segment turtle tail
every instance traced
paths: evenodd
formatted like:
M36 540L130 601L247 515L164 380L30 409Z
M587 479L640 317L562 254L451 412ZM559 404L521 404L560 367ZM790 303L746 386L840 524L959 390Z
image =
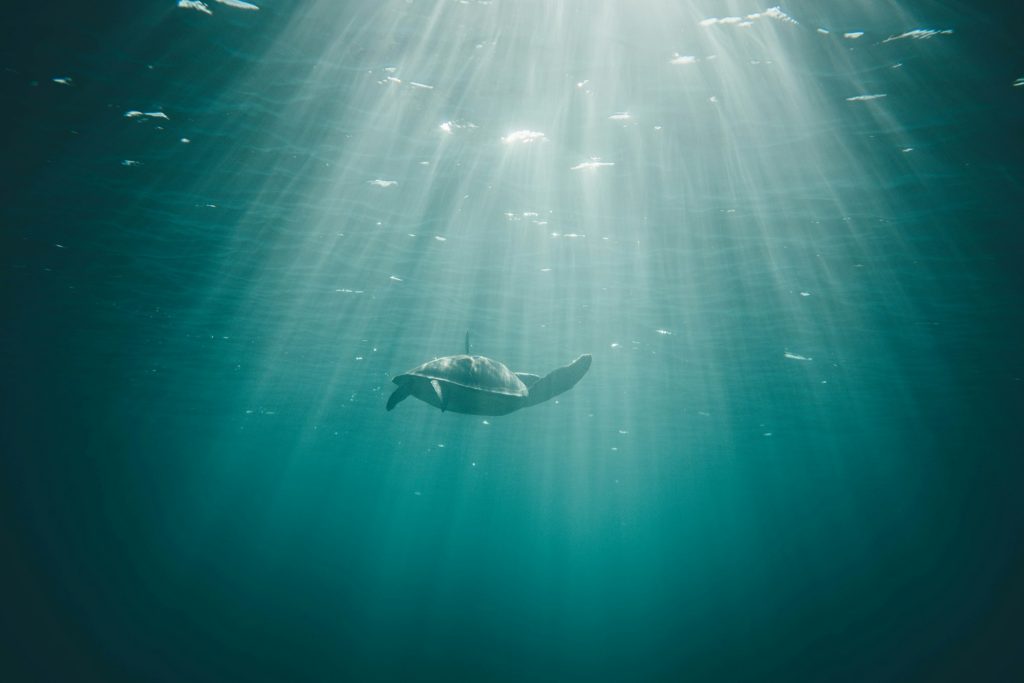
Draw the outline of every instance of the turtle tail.
M593 357L589 354L583 354L569 365L555 370L528 387L528 395L525 400L525 408L548 400L573 388L588 371Z

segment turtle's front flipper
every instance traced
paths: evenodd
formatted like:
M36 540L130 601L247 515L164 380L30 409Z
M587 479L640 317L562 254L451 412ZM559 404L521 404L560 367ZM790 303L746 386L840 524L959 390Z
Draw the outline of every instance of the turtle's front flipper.
M447 395L443 391L440 382L433 378L430 382L438 398L442 412L445 412L447 408Z
M399 403L410 395L409 383L403 383L398 386L392 394L389 399L386 406L386 410L390 411Z
M529 393L525 400L525 407L532 406L550 399L569 390L579 382L589 369L592 361L592 355L584 354L567 366L555 370L528 387Z

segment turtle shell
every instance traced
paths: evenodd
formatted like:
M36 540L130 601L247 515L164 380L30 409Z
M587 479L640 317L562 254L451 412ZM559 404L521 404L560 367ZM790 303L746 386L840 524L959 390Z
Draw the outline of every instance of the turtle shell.
M521 397L528 395L527 386L510 370L504 364L483 356L458 355L435 359L408 371L407 375L421 377L450 383L475 391Z

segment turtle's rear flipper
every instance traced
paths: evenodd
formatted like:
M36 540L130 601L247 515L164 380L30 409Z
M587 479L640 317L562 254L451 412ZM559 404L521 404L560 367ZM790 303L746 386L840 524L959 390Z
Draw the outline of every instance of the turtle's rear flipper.
M567 367L558 368L528 387L529 393L525 400L525 407L532 406L550 399L569 390L579 382L589 369L592 361L592 356L588 354L583 354Z
M410 389L408 383L406 383L398 386L391 395L387 403L386 408L387 411L391 411L395 406L410 395Z

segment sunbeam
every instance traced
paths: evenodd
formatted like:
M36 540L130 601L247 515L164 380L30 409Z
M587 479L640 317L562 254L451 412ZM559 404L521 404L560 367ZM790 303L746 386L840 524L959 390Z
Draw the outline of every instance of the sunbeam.
M1019 211L1023 154L1024 74L1008 14L940 0L759 3L752 0L326 0L164 1L28 10L1 49L7 122L3 268L11 408L5 417L3 480L15 584L24 588L22 680L1015 680L1020 669L1013 636L1021 603L1019 477L1022 330Z

